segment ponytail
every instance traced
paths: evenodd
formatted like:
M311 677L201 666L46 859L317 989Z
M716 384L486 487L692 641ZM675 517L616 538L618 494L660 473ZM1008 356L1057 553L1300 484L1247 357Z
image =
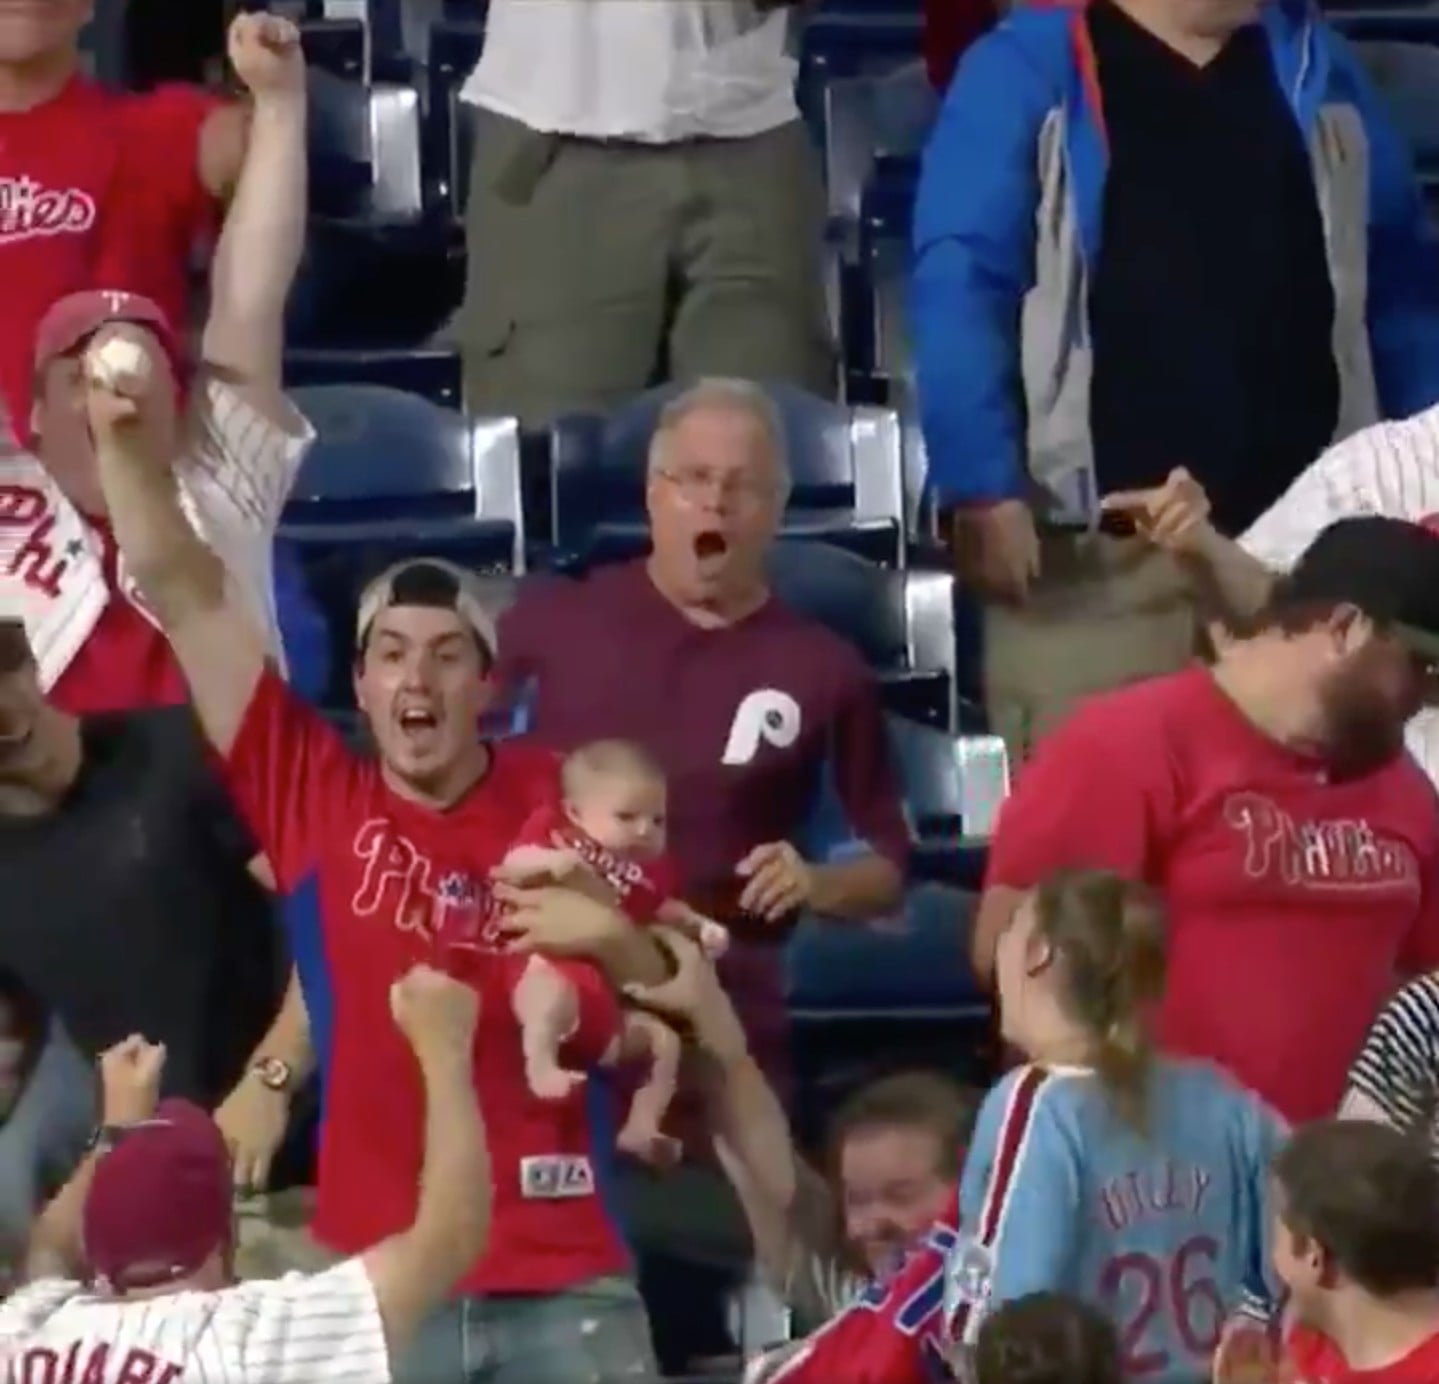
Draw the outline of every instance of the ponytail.
M1066 1006L1093 1036L1092 1062L1112 1108L1124 1123L1141 1135L1148 1133L1149 1095L1155 1052L1148 1025L1150 1011L1163 992L1166 958L1164 916L1156 899L1146 887L1104 871L1065 871L1045 882L1035 894L1039 923L1062 959Z

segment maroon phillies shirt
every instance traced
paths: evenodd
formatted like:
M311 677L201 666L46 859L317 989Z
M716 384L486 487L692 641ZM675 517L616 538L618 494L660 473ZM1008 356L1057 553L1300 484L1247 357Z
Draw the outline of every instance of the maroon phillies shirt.
M808 822L827 760L853 833L904 869L910 840L874 677L852 646L774 599L736 625L720 629L698 628L660 595L641 561L598 569L582 580L551 578L527 583L501 621L499 678L511 691L533 682L531 731L561 753L603 736L634 740L656 756L669 778L668 839L687 901L725 917L742 887L734 868L757 844L798 839ZM780 1075L786 1035L782 947L739 939L721 961L722 972L766 1068Z

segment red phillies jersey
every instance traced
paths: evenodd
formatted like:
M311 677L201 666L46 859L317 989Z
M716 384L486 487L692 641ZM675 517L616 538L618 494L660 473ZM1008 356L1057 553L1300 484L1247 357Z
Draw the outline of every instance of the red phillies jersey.
M47 696L51 703L68 714L80 716L112 711L178 705L189 702L188 686L164 634L117 592L116 546L108 524L93 518L89 523L104 547L104 574L111 595L94 628Z
M1168 1051L1217 1061L1294 1123L1330 1115L1339 1105L1350 1066L1396 979L1439 966L1439 816L1434 789L1407 754L1364 778L1332 783L1322 761L1270 740L1245 719L1204 668L1196 668L1092 698L1040 745L1002 810L990 851L987 884L1025 889L1062 867L1097 867L1146 881L1161 890L1169 918L1168 984L1160 1015L1160 1036Z
M1336 1345L1325 1335L1301 1326L1294 1326L1287 1337L1286 1346L1288 1374L1282 1376L1286 1384L1439 1384L1439 1331L1402 1358L1382 1368L1359 1370L1349 1365Z
M156 299L178 325L187 320L188 276L194 244L214 226L216 212L198 174L199 135L216 100L190 87L168 87L143 96L112 94L78 76L57 97L27 111L0 113L0 279L6 286L6 307L0 339L0 391L17 435L28 436L35 331L43 315L60 296L88 287L137 291Z
M934 1225L893 1276L871 1283L848 1308L796 1346L776 1352L773 1364L754 1369L746 1378L756 1384L928 1384L952 1378L945 1362L945 1277L949 1254L958 1243L957 1203L948 1219Z
M389 1013L389 986L418 961L437 962L474 983L483 996L475 1052L476 1087L486 1119L495 1186L490 1249L459 1286L462 1293L547 1293L629 1269L628 1254L602 1200L596 1162L611 1152L593 1137L594 1105L605 1097L598 1074L564 1101L534 1098L525 1079L519 1032L509 999L510 957L504 953L489 878L529 816L558 792L557 763L550 753L516 741L494 746L489 771L459 803L441 813L391 793L376 762L350 754L336 731L268 671L259 681L225 768L232 793L287 894L306 885L317 889L321 937L291 939L326 1074L313 1234L340 1253L355 1253L411 1224L422 1157L423 1096L415 1061ZM582 1018L564 1060L581 1067L598 1062L619 1030L619 1004L601 975L587 964L553 961L578 990Z
M600 845L570 820L561 807L544 807L525 824L516 845L553 847L557 842L577 855L616 891L621 909L635 922L645 924L653 921L660 907L678 894L678 874L668 856L649 859L624 856Z

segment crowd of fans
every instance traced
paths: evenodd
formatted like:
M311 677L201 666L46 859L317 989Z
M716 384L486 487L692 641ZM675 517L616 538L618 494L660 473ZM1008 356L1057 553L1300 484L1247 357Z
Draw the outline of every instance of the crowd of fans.
M297 27L269 13L235 16L226 39L238 100L178 87L114 94L77 74L88 0L0 0L0 380L9 426L0 475L0 1360L13 1383L638 1384L717 1363L755 1384L1009 1384L1439 1383L1439 745L1439 261L1407 154L1352 54L1316 11L1285 0L1106 0L1015 8L960 61L926 152L915 222L912 324L930 487L947 556L984 605L986 709L1015 767L967 944L1007 1055L987 1093L914 1069L866 1083L833 1113L827 1165L798 1145L782 960L797 919L861 928L902 904L912 840L875 676L858 650L770 593L766 557L783 528L791 480L771 380L830 396L840 381L821 280L824 188L794 94L793 7L778 0L490 0L485 54L462 94L479 122L467 224L471 283L455 322L470 408L539 424L674 380L648 443L645 558L528 582L503 610L483 576L421 551L372 577L345 618L363 748L312 705L292 665L296 622L311 617L274 538L316 432L283 391L284 312L306 239L307 75ZM829 856L802 848L816 801L832 788L853 839ZM735 1291L776 1309L739 1361L720 1312Z

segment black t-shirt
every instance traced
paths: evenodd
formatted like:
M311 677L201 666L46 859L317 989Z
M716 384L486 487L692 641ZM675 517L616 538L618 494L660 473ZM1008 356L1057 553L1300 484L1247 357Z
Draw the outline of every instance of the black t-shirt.
M0 817L0 961L22 976L56 1010L81 1049L94 1055L133 1032L168 1046L165 1092L213 1104L234 1082L276 1008L284 972L271 901L246 871L254 849L226 800L190 709L184 707L91 717L82 722L83 767L60 808L42 817Z
M1272 504L1329 443L1338 419L1338 379L1331 344L1334 304L1316 192L1304 136L1279 84L1266 35L1257 24L1237 31L1213 60L1198 68L1106 0L1095 0L1086 13L1097 62L1111 156L1103 208L1103 237L1091 298L1094 363L1091 418L1100 491L1157 485L1174 466L1186 466L1206 485L1221 528L1240 533Z

